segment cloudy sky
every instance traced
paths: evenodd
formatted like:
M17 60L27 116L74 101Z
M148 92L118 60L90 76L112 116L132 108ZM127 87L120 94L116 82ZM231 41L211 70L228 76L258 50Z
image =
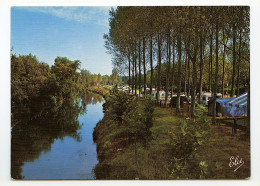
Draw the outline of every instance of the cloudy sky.
M109 17L109 11L112 7L12 7L11 12L11 46L13 49L13 53L20 54L35 54L39 61L48 63L50 66L54 64L54 60L57 56L66 57L72 60L79 59L82 63L81 68L87 69L92 73L111 74L112 70L111 56L107 54L104 45L103 35L109 31L109 25L108 21Z

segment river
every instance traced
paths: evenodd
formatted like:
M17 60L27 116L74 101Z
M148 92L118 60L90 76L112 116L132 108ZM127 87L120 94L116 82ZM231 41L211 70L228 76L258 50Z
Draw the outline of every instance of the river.
M96 145L93 141L93 130L99 120L103 119L103 114L102 105L104 101L102 97L98 95L91 95L82 99L88 99L88 101L85 100L85 106L81 100L79 104L71 103L63 105L49 113L45 117L16 126L12 130L11 173L13 178L18 179L95 179L95 175L93 169L98 162L97 158Z

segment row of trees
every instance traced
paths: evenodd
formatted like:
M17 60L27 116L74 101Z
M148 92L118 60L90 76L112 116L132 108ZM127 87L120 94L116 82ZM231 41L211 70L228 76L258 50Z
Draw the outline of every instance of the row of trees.
M205 7L186 7L119 7L115 10L111 8L109 21L110 27L109 33L104 35L105 45L109 53L113 54L113 63L117 70L124 73L128 73L128 83L132 86L132 90L144 87L144 94L147 95L146 86L157 89L157 96L160 89L164 88L166 92L166 97L165 102L167 102L168 92L172 94L176 89L177 95L176 110L180 111L180 93L183 92L192 98L191 109L192 116L195 108L195 96L198 91L200 99L203 91L212 91L215 99L218 90L225 94L226 86L231 85L231 96L240 94L242 88L248 88L249 84L249 70L250 56L249 33L249 7L244 6L230 7L213 7L209 6Z
M83 82L86 86L97 85L113 85L117 83L118 81L118 75L116 70L114 68L111 75L103 75L103 77L100 73L98 74L91 74L90 71L83 69L81 70L81 74L83 81Z
M11 54L11 102L13 125L16 121L21 122L25 115L30 115L30 117L34 117L38 115L41 115L49 110L51 106L57 105L82 93L90 86L102 83L116 83L117 72L115 70L111 76L105 76L103 77L99 74L92 74L88 71L84 69L80 71L80 66L81 62L78 60L72 61L65 57L57 57L53 66L49 67L49 65L45 63L40 63L36 57L30 54L28 55L19 55Z

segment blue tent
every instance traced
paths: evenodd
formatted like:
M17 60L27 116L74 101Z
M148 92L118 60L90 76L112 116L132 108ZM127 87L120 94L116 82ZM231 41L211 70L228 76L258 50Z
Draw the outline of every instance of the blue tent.
M246 92L242 94L235 98L225 98L217 99L216 102L220 104L222 113L222 115L227 116L243 115L247 115L247 100L248 92Z

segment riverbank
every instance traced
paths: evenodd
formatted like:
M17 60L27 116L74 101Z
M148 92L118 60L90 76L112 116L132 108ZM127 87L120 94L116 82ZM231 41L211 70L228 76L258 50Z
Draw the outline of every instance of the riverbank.
M199 112L197 121L188 120L182 115L177 116L169 109L155 107L153 114L152 125L149 130L151 134L149 138L144 141L136 139L145 137L143 136L134 136L129 135L129 129L113 121L110 116L105 114L104 118L97 125L93 133L94 140L97 144L97 148L99 163L95 168L96 179L147 179L151 180L156 179L242 179L250 177L250 145L249 138L244 135L243 131L239 131L236 136L231 136L231 128L224 125L218 125L204 124L210 121ZM238 170L234 171L237 166L229 166L231 156L237 157L239 155L245 163Z
M88 86L87 91L98 94L104 97L105 97L106 94L109 93L109 92L110 91L102 86L94 85L89 87Z

